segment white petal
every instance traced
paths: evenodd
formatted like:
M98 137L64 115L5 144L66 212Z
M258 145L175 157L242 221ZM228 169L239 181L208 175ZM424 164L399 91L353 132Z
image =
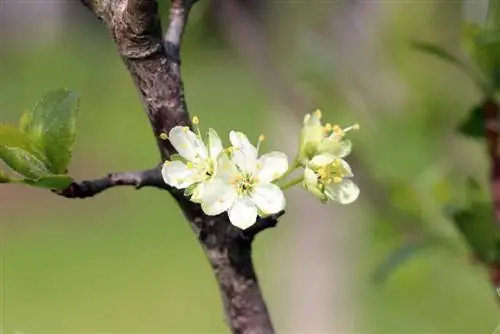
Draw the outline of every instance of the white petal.
M179 189L187 188L194 183L202 181L205 177L205 174L200 174L198 170L189 167L181 161L166 161L162 168L162 176L166 184Z
M207 149L205 145L198 136L191 131L188 127L180 126L176 126L170 130L169 135L169 139L171 143L180 155L184 158L189 161L195 161L199 158L206 159L208 155Z
M254 203L247 197L240 197L229 210L228 213L230 221L233 225L239 228L244 230L256 223L257 217L257 209Z
M308 114L304 117L303 124L300 135L300 148L303 149L306 145L310 144L316 146L320 142L323 137L323 128L321 124L320 118L319 118L314 114Z
M286 204L286 200L282 191L278 186L274 184L269 183L267 184L259 184L254 187L251 196L252 199L259 209L261 211L266 215L273 214L277 213L284 209Z
M213 129L209 129L208 133L208 137L209 155L211 159L216 160L221 152L222 152L223 148L221 140L218 135Z
M241 171L249 173L253 173L255 169L257 161L257 150L249 141L246 135L240 132L230 131L230 141L232 145L233 149L232 159Z
M227 210L232 206L238 197L236 189L232 186L224 181L225 180L215 178L206 184L201 201L201 206L204 213L210 216L218 215Z
M360 190L355 183L350 180L344 179L341 183L335 184L330 184L326 189L326 195L331 199L342 204L349 204L355 201L358 197L360 193Z
M319 152L326 152L338 157L342 158L350 154L352 150L352 142L346 139L340 140L340 137L336 135L332 135L325 139L319 144L318 149Z
M201 182L196 185L190 198L190 202L191 201L195 203L201 203L202 201L203 195L205 191L207 184L207 182Z
M271 152L261 156L257 163L257 170L255 175L257 178L259 183L267 183L277 179L283 175L288 169L288 158L284 153L280 152Z
M342 169L342 173L344 177L352 177L353 175L352 170L348 163L344 160L343 159L339 159Z
M322 153L322 154L317 155L312 158L309 163L314 166L318 167L325 166L332 163L336 158L336 157L330 154L326 153Z
M315 172L311 169L307 167L304 170L304 180L307 186L310 187L316 187L318 182L318 177Z
M217 160L216 168L215 172L215 176L224 180L227 182L229 182L233 180L239 176L239 172L234 162L224 153L220 154Z

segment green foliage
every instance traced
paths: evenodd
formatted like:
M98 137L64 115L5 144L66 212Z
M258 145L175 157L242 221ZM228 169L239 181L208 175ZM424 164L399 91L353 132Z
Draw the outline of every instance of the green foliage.
M463 45L471 59L495 89L500 88L500 38L499 31L468 23L464 25L462 36Z
M10 183L11 181L10 177L4 172L0 170L0 184L3 183Z
M47 92L41 99L34 108L25 112L20 121L20 129L40 144L46 155L50 164L50 171L55 174L62 174L67 172L67 167L71 158L72 148L74 143L76 130L75 126L78 107L78 96L71 91L64 89Z
M15 171L25 176L32 178L37 178L43 175L49 174L49 165L47 159L39 145L29 137L17 129L7 125L0 125L0 158L11 168Z
M32 186L36 186L41 188L54 189L66 189L74 180L70 176L66 175L46 175L48 176L43 176L34 180L30 179L25 179L21 182Z
M489 84L484 82L483 78L479 76L475 73L474 69L468 66L458 57L452 54L443 48L437 45L431 43L419 41L415 41L410 45L415 49L433 56L445 62L455 66L470 78L483 93L489 94L491 89Z
M411 45L415 49L434 56L448 63L456 65L460 67L464 66L461 60L441 47L437 45L430 43L419 41L414 41Z
M480 139L484 138L486 134L485 127L485 118L483 109L481 105L476 105L470 112L467 118L457 127L457 131L462 134L469 137Z
M78 99L76 95L70 91L64 89L51 91L44 95L33 109L25 112L21 118L19 128L7 125L0 125L0 158L14 171L25 177L20 179L11 177L0 171L0 183L18 182L38 187L52 189L63 189L69 186L74 180L65 174L71 158L71 152L75 137L75 123Z
M490 199L486 195L475 180L469 179L467 183L467 187L466 192L468 200L468 204L463 207L459 207L450 205L445 208L445 214L451 218L468 243L474 255L480 260L486 263L499 259L495 258L497 244L500 242L500 230L493 216L493 206Z

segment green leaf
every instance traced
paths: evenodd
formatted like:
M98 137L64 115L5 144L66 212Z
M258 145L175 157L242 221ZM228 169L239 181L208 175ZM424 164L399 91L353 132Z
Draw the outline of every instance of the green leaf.
M463 61L443 48L437 45L431 43L418 41L411 42L413 48L419 51L435 56L443 61L455 66L468 76L484 94L489 94L491 91L490 85L485 82L484 78L479 75L473 69L468 67Z
M0 124L0 158L11 168L15 171L27 177L36 178L49 173L48 161L41 148L32 139L15 128L7 125Z
M73 178L67 175L49 175L45 176L35 179L23 179L23 183L30 185L48 189L56 190L60 190L65 189L73 183Z
M470 112L467 118L457 127L457 131L466 136L473 138L477 138L481 139L486 136L485 125L485 118L482 106L478 105L473 108Z
M11 181L10 177L4 172L2 171L0 171L0 184L5 183L10 183Z
M463 66L463 64L461 60L441 47L437 45L431 43L418 41L414 41L411 45L415 49L434 56L444 61L449 63L458 65Z
M41 99L32 110L26 111L23 115L20 122L20 127L21 131L27 134L40 144L46 155L50 164L50 171L55 174L63 174L67 172L67 167L71 158L72 148L74 143L76 128L75 126L78 107L78 96L70 90L61 89L48 92Z
M449 205L444 213L454 221L457 228L463 235L474 254L483 262L488 262L492 260L496 253L497 244L500 240L500 229L494 217L494 209L489 197L475 180L469 179L467 183L467 189L466 191L469 203L467 207L461 207Z

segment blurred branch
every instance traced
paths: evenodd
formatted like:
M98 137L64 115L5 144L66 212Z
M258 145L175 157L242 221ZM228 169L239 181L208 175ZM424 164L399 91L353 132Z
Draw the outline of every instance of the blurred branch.
M184 88L180 73L180 45L189 12L196 0L172 0L170 10L170 23L164 38L155 0L81 0L108 28L127 69L130 73L143 102L156 139L162 161L168 158L176 152L168 140L161 140L161 134L168 133L171 128L178 125L191 125L184 96ZM263 230L276 225L278 216L274 216L259 220L253 230L244 232L231 225L226 214L215 216L206 216L199 205L189 201L182 192L172 189L168 189L179 205L199 240L214 271L221 293L227 322L233 333L275 333L258 282L251 258L251 244L255 235Z
M81 181L83 182L74 183L64 190L60 191L53 191L57 194L67 198L85 198L92 197L110 188L121 186L132 186L138 189L145 187L153 187L166 190L169 188L163 180L160 167L156 167L156 168L140 171L116 173L110 173L105 177L98 179Z

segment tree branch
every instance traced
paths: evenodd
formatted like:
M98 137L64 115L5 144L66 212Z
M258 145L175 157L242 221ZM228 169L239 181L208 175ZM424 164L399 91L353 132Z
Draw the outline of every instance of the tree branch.
M64 190L54 192L61 196L68 198L85 198L92 197L110 188L121 186L132 186L138 189L145 187L154 187L160 189L168 190L169 188L163 180L160 167L157 167L152 169L140 171L116 173L110 173L105 177L98 179L81 181L83 182L74 183Z
M169 158L175 151L169 141L160 139L161 133L168 133L171 128L178 125L191 125L184 97L184 89L180 71L180 44L191 7L198 0L172 0L170 10L170 23L164 38L162 33L156 0L81 0L108 28L120 55L134 82L143 102L156 139L162 161ZM274 333L269 313L262 295L251 257L251 245L255 236L265 229L276 226L278 217L284 213L258 220L250 230L242 231L230 224L226 213L216 216L206 216L199 205L191 202L179 191L169 188L169 192L174 197L198 238L211 265L221 293L227 323L233 333ZM101 183L110 184L109 178Z

